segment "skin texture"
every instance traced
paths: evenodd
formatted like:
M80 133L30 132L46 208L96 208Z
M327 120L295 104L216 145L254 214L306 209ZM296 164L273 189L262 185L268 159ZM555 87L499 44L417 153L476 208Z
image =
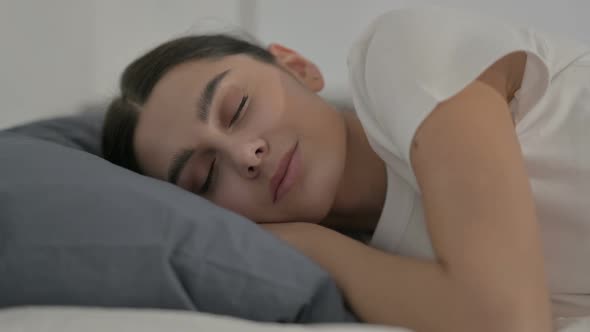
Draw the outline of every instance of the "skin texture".
M374 323L408 327L417 331L552 331L548 290L533 197L519 144L509 112L508 103L521 84L527 54L513 53L498 61L458 94L439 104L421 125L414 136L411 152L411 163L423 196L426 222L437 260L432 262L392 255L361 244L326 228L300 223L264 226L269 230L306 254L329 271L345 294L353 310L364 320Z
M219 60L193 61L176 66L158 82L142 110L136 132L134 145L139 162L146 175L165 180L174 154L183 149L196 149L179 176L178 183L181 187L197 193L205 181L211 165L215 159L215 169L209 192L203 196L217 204L241 214L259 223L300 221L338 225L344 228L366 229L375 223L385 192L385 173L382 162L369 147L357 118L352 113L342 114L316 94L323 88L323 78L317 67L299 54L275 43L269 49L279 63L278 67L260 62L244 55L227 56ZM299 159L299 171L294 186L276 203L269 186L282 157L296 145ZM211 78L229 69L213 98L208 121L200 121L196 110L200 93ZM248 99L236 121L229 125L245 95Z
M508 103L520 85L526 57L525 53L514 53L500 60L458 94L438 105L422 124L415 135L411 152L411 164L422 194L428 228L437 260L425 261L385 253L344 236L318 223L336 228L341 224L358 229L371 229L383 203L385 178L383 165L372 151L354 114L340 114L315 94L324 86L319 70L309 61L293 51L275 44L270 48L284 70L255 62L242 56L227 57L218 61L188 63L175 68L160 81L143 109L135 139L135 145L140 163L148 175L164 179L173 154L179 149L196 148L204 151L191 159L179 181L188 191L201 184L212 159L217 158L220 167L215 190L205 198L262 223L265 228L314 260L331 274L354 311L366 322L408 327L418 331L460 331L549 332L551 327L547 286L533 199L520 148L509 113ZM300 146L302 171L295 186L275 205L267 187L282 155L296 143ZM229 99L214 99L209 124L200 123L195 114L196 99L208 78L229 67L235 74L219 95ZM244 90L252 99L237 126L229 129L223 126L224 106L235 110Z

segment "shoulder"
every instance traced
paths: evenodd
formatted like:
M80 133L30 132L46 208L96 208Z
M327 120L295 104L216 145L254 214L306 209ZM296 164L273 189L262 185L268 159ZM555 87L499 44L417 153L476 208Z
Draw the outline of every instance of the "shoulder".
M518 86L518 77L522 78L527 54L532 47L519 28L489 17L467 11L434 7L423 7L393 10L377 18L357 40L349 54L349 72L351 79L353 97L359 117L375 141L409 164L410 143L417 127L438 104L456 95L472 82L479 81L491 87L507 101Z
M379 85L384 73L387 72L395 85L409 86L413 83L419 87L435 89L443 85L456 87L455 93L465 86L464 78L469 75L472 80L482 73L484 64L489 66L503 56L517 50L525 50L529 48L521 37L519 29L495 18L464 10L437 7L400 8L383 14L373 22L353 47L350 58L356 59L351 65L362 66L367 84L374 77Z
M487 29L489 24L496 25L498 28L507 27L506 23L496 19L496 18L474 11L463 9L447 7L429 6L421 6L419 7L410 7L394 9L386 12L377 17L369 26L373 28L377 33L383 30L392 35L406 36L416 34L427 37L434 35L444 34L451 31L464 31L467 33L471 32L473 26L480 26Z
M526 61L526 52L533 48L522 35L521 28L475 12L456 9L429 6L424 7L396 9L385 13L375 19L353 45L349 53L348 63L354 85L364 89L364 93L368 99L376 99L378 92L383 89L405 95L420 91L419 95L426 95L439 102L457 93L469 83L479 77L483 81L492 85L508 98L518 86Z

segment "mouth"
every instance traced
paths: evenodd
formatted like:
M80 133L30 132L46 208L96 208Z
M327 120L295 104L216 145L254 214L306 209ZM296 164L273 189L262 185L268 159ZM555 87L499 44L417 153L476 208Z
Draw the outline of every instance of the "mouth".
M298 145L297 141L296 144L282 157L276 170L270 181L270 191L273 198L273 204L282 198L289 190L295 182L299 170Z

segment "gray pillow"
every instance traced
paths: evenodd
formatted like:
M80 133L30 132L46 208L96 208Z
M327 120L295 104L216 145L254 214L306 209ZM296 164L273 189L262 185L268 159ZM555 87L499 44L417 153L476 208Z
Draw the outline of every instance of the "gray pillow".
M13 133L49 141L57 143L61 145L88 152L95 155L101 155L100 146L100 137L102 129L102 125L105 115L105 105L94 105L88 107L82 112L72 115L68 115L26 123L0 132L0 136L4 133Z
M0 133L0 307L31 304L169 308L193 310L229 315L260 321L297 322L339 322L356 320L344 304L341 294L329 276L313 262L248 220L221 208L165 182L138 175L81 150L80 145L93 147L95 153L97 145L59 140L72 134L48 136L49 131L35 137L25 137L27 129ZM56 144L39 138L58 137Z

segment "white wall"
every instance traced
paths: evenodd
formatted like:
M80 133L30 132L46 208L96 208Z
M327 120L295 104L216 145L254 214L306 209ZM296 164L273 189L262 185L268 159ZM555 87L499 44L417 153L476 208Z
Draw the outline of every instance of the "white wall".
M0 127L5 127L11 124L32 119L46 113L69 109L75 104L90 96L93 89L91 82L94 70L93 42L92 37L94 27L87 21L93 14L92 7L79 1L57 0L50 1L18 0L0 2Z
M224 24L240 26L241 24L239 0L176 0L172 1L160 0L147 1L143 0L108 0L100 1L96 0L94 17L95 31L95 68L94 87L100 94L111 94L116 87L115 83L124 67L142 52L168 39L198 28L202 22L207 22L211 19L220 18L219 24Z
M180 35L207 17L216 17L227 23L235 25L250 24L240 17L241 7L250 1L230 0L79 0L0 0L0 128L50 115L75 112L87 103L105 99L115 92L119 74L127 64L141 53L172 36Z
M350 0L95 0L0 0L0 128L37 118L54 114L74 112L86 103L107 98L115 92L118 77L125 65L142 52L172 36L176 36L201 23L205 17L217 17L223 22L243 27L267 42L278 41L297 50L318 64L326 75L327 87L324 96L341 99L348 91L346 61L348 48L353 39L370 20L385 10L401 6L431 2L438 4L472 8L497 16L590 41L589 0Z

